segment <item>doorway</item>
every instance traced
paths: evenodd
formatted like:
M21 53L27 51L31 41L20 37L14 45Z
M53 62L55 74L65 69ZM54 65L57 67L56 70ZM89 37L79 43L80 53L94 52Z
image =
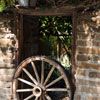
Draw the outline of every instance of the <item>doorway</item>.
M20 50L21 58L18 60L21 61L28 57L37 55L41 55L51 57L54 59L55 59L61 63L65 68L70 68L70 71L72 71L72 54L73 56L72 47L72 36L73 38L72 29L72 18L71 16L65 17L67 16L38 16L22 15L20 20L22 21L20 27L22 27L21 33L20 33L22 37L20 39L22 43ZM66 60L68 62L69 60L69 63L66 64ZM53 26L52 28L49 26ZM67 29L66 31L66 27L68 27ZM59 21L61 24L58 23ZM58 26L56 25L55 24L58 24ZM55 28L54 26L53 25L55 25ZM64 28L62 27L65 26ZM52 23L54 24L52 25ZM69 48L69 52L68 50ZM58 19L58 22L57 21Z
M63 66L70 67L72 66L71 61L72 63L72 17L70 16L38 16L32 16L24 15L23 18L23 34L22 36L23 40L22 50L21 52L22 56L21 60L24 60L25 58L38 55L51 57L51 58L55 59L60 62Z

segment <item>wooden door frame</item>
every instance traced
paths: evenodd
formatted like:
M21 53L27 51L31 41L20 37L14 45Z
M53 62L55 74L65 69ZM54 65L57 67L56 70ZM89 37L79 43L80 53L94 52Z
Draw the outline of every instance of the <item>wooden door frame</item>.
M61 8L63 7L60 8L56 10L57 9L46 10L44 11L40 9L41 10L29 9L18 9L15 15L16 17L16 36L18 41L17 42L18 47L17 48L16 59L17 57L17 66L22 59L23 55L22 53L23 49L23 17L24 15L39 16L72 16L73 27L72 30L72 73L74 77L75 71L75 60L76 44L76 33L77 17L77 10L75 8L71 8L71 6L69 10L69 7L67 7Z

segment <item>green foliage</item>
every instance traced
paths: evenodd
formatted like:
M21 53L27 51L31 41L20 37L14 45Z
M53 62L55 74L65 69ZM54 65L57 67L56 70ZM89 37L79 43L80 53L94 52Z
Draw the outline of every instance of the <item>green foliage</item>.
M15 1L13 0L1 0L0 3L0 12L1 12L7 8L10 7L14 6Z
M71 34L72 25L71 18L72 17L66 17L68 18L59 16L58 17L56 16L51 17L53 16L43 17L42 15L39 20L40 22L40 23L41 28L39 29L43 31L39 31L43 34L44 33L48 35L65 35L63 34L67 35ZM59 33L60 32L62 33Z
M53 16L48 16L44 17L42 15L39 19L40 27L40 37L41 35L40 41L45 45L44 49L45 48L43 53L42 54L47 56L51 56L53 58L57 58L62 56L63 54L63 56L67 54L69 58L70 62L71 61L72 53L72 48L71 50L72 44L71 46L72 40L72 19L71 17Z
M55 38L52 36L49 37L44 34L40 39L40 40L42 44L43 48L45 48L45 47L49 49L45 49L42 51L42 55L50 56L50 55L54 57L56 54L55 50L56 51L55 41L56 43L56 38ZM53 52L52 50L53 48ZM52 51L52 52L51 53L51 51Z

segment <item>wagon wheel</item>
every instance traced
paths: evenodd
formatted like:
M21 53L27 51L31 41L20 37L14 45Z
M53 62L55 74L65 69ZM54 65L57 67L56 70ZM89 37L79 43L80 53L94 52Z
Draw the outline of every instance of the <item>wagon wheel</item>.
M56 62L53 60L49 59L45 57L41 57L37 56L36 57L32 57L28 58L21 63L18 67L15 73L13 81L13 99L16 100L71 100L71 88L67 77L61 65Z

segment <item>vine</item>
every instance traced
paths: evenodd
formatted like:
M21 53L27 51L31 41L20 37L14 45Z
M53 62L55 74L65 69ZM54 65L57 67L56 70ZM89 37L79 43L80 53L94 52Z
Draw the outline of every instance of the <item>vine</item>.
M35 6L37 6L44 10L47 8L48 9L52 8L52 6L58 6L56 7L67 5L77 5L90 6L91 5L92 6L96 5L97 7L99 5L100 8L100 0L37 0L37 5ZM10 7L17 5L16 4L15 0L0 0L0 12L1 12L7 8ZM18 5L18 0L17 3Z
M13 0L0 0L0 12L1 12L6 9L6 8L11 7L15 5L15 1Z

